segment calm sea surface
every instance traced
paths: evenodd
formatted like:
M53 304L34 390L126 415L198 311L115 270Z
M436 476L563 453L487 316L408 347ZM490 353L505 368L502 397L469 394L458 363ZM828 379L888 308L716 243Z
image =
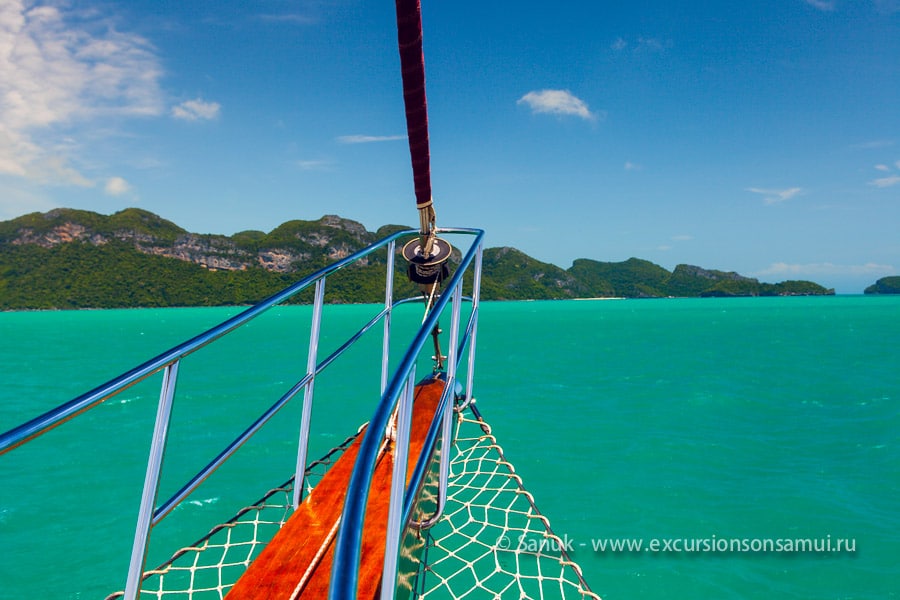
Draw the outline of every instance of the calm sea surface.
M483 303L475 389L478 404L506 452L558 534L574 539L575 556L592 588L605 599L776 598L884 599L900 596L900 297L841 296L816 298L707 299ZM100 598L123 587L159 384L157 377L0 458L0 598ZM237 313L238 309L143 310L0 313L0 430L6 430L94 386ZM259 318L224 348L207 348L183 363L161 495L167 497L296 380L305 367L310 307L285 307ZM289 406L155 531L147 565L154 565L290 476L301 403ZM380 352L380 335L364 342L349 366L317 379L311 457L322 455L370 418L379 367L366 357ZM847 540L853 552L595 552L591 545L603 539L715 544L717 540ZM333 349L339 336L369 320L371 306L327 306L322 348ZM422 315L414 308L396 318L397 329L411 328Z

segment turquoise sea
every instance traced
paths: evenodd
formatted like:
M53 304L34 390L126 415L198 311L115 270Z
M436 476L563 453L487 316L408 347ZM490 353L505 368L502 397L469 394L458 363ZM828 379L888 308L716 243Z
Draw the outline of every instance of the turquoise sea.
M478 406L556 533L576 541L574 554L592 588L605 599L778 598L881 599L900 597L900 297L835 297L482 303L475 385ZM156 378L132 387L124 395L57 428L39 440L0 457L0 598L100 598L123 587L159 384ZM232 308L0 313L0 429L5 430L96 385L240 311ZM257 320L224 349L206 348L194 360L212 368L203 376L187 361L183 364L161 495L166 497L296 380L305 367L310 307L283 307ZM154 565L290 476L301 403L292 404L154 532L148 565ZM376 334L350 366L317 379L311 458L325 453L369 418L377 389L361 382L379 372L365 354L381 347ZM603 539L664 540L847 540L853 552L599 552L591 544ZM368 320L371 306L327 306L322 347ZM398 330L415 325L421 306L396 317Z

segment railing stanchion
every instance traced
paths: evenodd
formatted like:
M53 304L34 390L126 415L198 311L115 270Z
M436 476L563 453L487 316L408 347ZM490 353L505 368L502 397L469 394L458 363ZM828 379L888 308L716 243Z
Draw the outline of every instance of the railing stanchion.
M304 484L308 447L315 378L317 367L317 354L321 325L322 312L324 299L325 276L316 281L307 366L307 375L309 379L304 389L304 396L299 440L292 501L294 509L298 507L302 498Z
M471 404L473 385L478 323L480 300L480 288L482 269L482 263L483 247L480 243L477 249L475 260L472 299L472 313L470 317L473 321L472 325L471 338L469 341L469 351L467 377L465 391L465 400L461 407L463 408Z
M452 423L457 371L458 343L460 319L460 313L462 301L462 280L453 291L449 354L448 359L447 378L445 384L446 388L443 396L447 404L443 415L440 450L439 485L435 518L439 518L443 511L446 501L449 477L450 449L452 430Z
M381 398L368 428L378 436L364 436L350 480L340 527L335 542L331 595L336 598L355 598L365 506L379 450L392 413L397 410L396 455L392 483L382 597L389 598L397 579L400 536L413 501L407 501L407 492L420 489L425 471L425 457L419 456L411 476L416 483L407 491L406 479L415 379L415 362L452 297L452 330L445 390L441 398L442 421L433 420L426 435L429 452L436 447L437 437L441 435L441 505L445 499L448 468L443 464L450 451L451 422L450 411L454 404L459 361L465 344L470 344L467 401L471 401L472 379L484 232L476 229L442 229L443 233L475 235L476 239L461 260L459 267L447 283L447 293L439 298L393 370L389 371L392 308L413 299L393 301L396 239L417 233L414 229L398 232L314 273L214 327L170 349L94 389L0 435L0 455L30 441L70 419L97 406L131 386L163 370L163 378L124 595L125 600L136 600L140 593L151 530L303 389L304 394L292 502L296 509L303 497L315 378L349 349L383 317L385 323L382 343ZM315 283L315 290L306 374L166 502L156 508L180 361L227 335L274 307L280 305ZM384 309L319 364L318 356L326 277L382 248L387 248ZM472 316L459 342L463 276L474 263L475 275Z
M349 600L356 598L366 505L381 446L382 437L367 436L363 438L348 484L340 525L335 539L329 594L330 600ZM451 294L458 294L457 300L461 301L461 288L466 270L472 265L483 239L483 230L442 230L474 234L476 239L447 283L446 289L426 316L420 328L397 366L368 425L368 432L384 432L390 424L394 410L401 410L406 397L413 395L415 366L417 358L438 322L439 316L448 306ZM401 528L413 501L407 498L405 476L401 478L394 473L393 477L386 539L381 598L385 600L394 596L397 577L398 552ZM407 441L399 438L405 428L399 426L395 454L395 468L405 471L408 459ZM408 489L418 489L423 480L425 456L420 454ZM433 420L426 435L425 447L433 449L437 436L441 435L444 423ZM442 393L442 400L452 402L453 387ZM449 412L450 406L441 404L441 408ZM451 349L460 342L453 339ZM448 379L444 384L453 386L453 382ZM458 320L455 333L458 338ZM458 357L458 349L452 351Z
M410 434L413 406L415 382L415 369L413 364L401 394L397 411L391 482L390 501L386 534L381 593L381 600L393 600L396 593L396 585L400 539L403 527L401 520L403 512L403 498L405 493Z
M125 600L135 600L139 594L150 533L159 485L177 379L179 362L177 361L165 367L163 379L143 490L124 595Z
M387 387L389 372L390 338L391 320L393 301L393 285L394 273L395 241L392 240L388 245L387 250L387 260L385 294L385 309L382 360L381 381L380 391L382 395Z

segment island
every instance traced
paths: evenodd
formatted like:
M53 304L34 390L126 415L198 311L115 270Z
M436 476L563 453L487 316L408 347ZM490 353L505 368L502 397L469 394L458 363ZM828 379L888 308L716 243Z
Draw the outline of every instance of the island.
M333 261L346 256L391 233L408 228L402 225L386 225L371 233L361 223L329 214L315 221L291 220L269 232L243 231L230 236L192 233L149 211L132 207L109 215L63 208L0 222L0 310L243 305L255 303ZM766 283L734 273L681 264L672 271L638 257L615 263L579 258L567 269L541 262L512 247L485 248L483 258L482 298L486 300L563 299L609 297L632 298L830 295L835 291L809 281ZM387 257L384 250L329 280L331 302L355 303L383 301L383 267ZM398 268L395 284L396 294L411 296L418 293ZM299 295L298 302L310 302L311 292Z

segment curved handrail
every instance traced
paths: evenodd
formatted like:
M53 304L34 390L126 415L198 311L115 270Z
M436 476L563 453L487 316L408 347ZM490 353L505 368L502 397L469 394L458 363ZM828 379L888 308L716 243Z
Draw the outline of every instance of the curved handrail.
M200 471L167 501L162 504L156 509L152 521L154 525L159 522L216 470L285 405L307 386L311 380L325 369L375 325L386 315L389 309L384 309L351 336L338 348L327 357L317 364L315 371L306 375L295 384L204 468ZM393 303L394 307L403 301Z
M339 531L336 539L329 596L333 599L342 600L355 598L357 586L365 510L381 443L381 435L368 435L363 438L354 468L349 481ZM417 357L437 323L441 313L451 300L451 292L462 286L464 273L480 253L484 231L474 230L458 231L474 234L475 239L431 311L427 315L419 331L404 355L369 422L368 431L378 432L386 429L400 396L414 367ZM447 385L452 387L453 381L447 380Z
M306 393L298 456L298 470L305 468L308 421L306 417L311 405L313 382L318 375L380 321L386 323L382 355L382 397L370 426L383 432L403 386L410 379L415 360L453 294L453 323L447 386L452 390L462 348L470 343L468 383L471 389L474 336L477 318L483 230L464 228L444 228L440 233L471 235L475 238L436 304L429 312L389 384L387 380L387 359L389 352L389 325L392 308L422 298L413 298L394 301L391 295L395 241L400 237L418 234L414 229L399 231L343 259L316 272L210 329L178 345L82 395L0 435L0 455L32 440L164 369L163 385L158 406L125 594L125 598L136 598L151 529L228 459L254 434L303 389ZM160 471L181 359L216 341L314 284L316 289L307 373L171 497L156 507ZM385 307L325 359L317 362L318 331L326 277L385 246L388 250ZM458 345L458 323L464 273L474 261L476 274L472 297L473 309ZM363 500L367 494L373 473L362 466L369 458L364 441L350 484L349 498L356 500L359 487L364 486ZM436 421L429 430L426 457L419 456L413 475L413 488L418 489L425 466L436 443L438 426ZM401 495L392 505L392 519L402 518L406 522L412 500ZM453 400L444 394L436 420L444 419L444 440L448 440L447 407ZM354 566L349 578L355 581L359 560L359 542L350 550ZM351 517L346 523L362 525L362 519L354 516L359 507L354 505L343 510ZM396 573L396 560L386 563L385 569ZM348 572L340 572L339 581L348 576ZM376 435L363 438L377 441ZM341 527L342 533L354 527ZM442 470L442 487L446 477ZM294 505L300 502L295 494Z
M386 246L401 237L418 234L417 230L409 229L397 232L347 257L321 269L218 325L172 348L111 380L20 425L0 435L0 455L41 435L83 412L92 409L117 393L141 381L245 324L266 311L296 295L318 280L331 274ZM442 229L442 233L473 233L472 229Z

